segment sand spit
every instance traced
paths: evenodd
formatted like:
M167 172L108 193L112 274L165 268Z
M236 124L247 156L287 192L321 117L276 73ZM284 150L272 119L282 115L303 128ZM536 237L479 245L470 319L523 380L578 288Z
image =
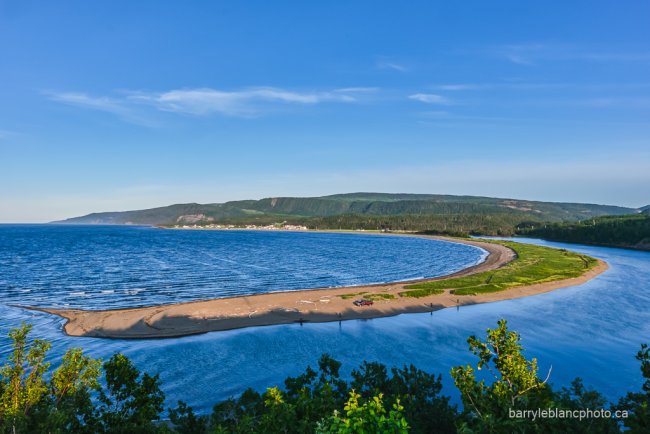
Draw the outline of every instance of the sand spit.
M64 329L68 335L120 339L166 338L247 327L294 323L324 322L392 316L407 313L421 313L445 308L510 299L538 294L565 287L577 285L589 280L607 269L607 263L600 261L598 265L579 277L515 288L499 292L470 296L456 296L446 291L442 294L419 298L401 297L397 295L409 282L280 292L138 308L103 310L62 309L25 307L57 315L67 319ZM489 254L483 262L450 275L422 281L442 280L501 268L515 258L515 252L504 246L472 240L439 237L428 238L467 244L485 249ZM395 295L394 299L375 300L372 306L353 306L353 300L364 296L342 299L341 295L362 293Z

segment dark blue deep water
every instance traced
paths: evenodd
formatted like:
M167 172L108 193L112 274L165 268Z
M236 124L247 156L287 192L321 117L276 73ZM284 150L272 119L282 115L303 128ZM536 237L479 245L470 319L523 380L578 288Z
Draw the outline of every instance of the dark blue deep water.
M425 370L443 374L444 393L457 397L448 373L451 366L474 361L467 349L466 338L472 334L483 335L486 328L495 326L497 319L506 318L512 328L520 332L529 357L536 357L544 374L552 365L551 382L558 386L567 385L576 375L614 401L627 391L640 388L641 378L634 355L642 342L650 342L650 253L643 252L519 239L520 241L565 248L591 255L607 261L611 269L598 277L582 285L526 298L438 311L431 314L413 314L363 321L346 321L342 323L287 325L245 329L174 339L138 341L117 341L66 337L61 330L63 321L57 317L5 306L17 296L2 299L0 306L0 332L5 335L9 328L26 321L34 323L36 336L53 340L52 356L54 360L71 346L83 346L92 356L105 358L117 351L124 352L143 369L160 373L170 405L181 399L207 412L216 401L238 393L249 386L262 390L266 386L279 385L286 376L300 374L309 363L313 366L321 353L328 352L344 363L343 369L346 374L363 360L380 361L388 365L411 363ZM344 253L353 265L359 260L349 250L345 254L346 244L365 243L361 253L381 256L373 243L390 242L394 238L327 234L332 252ZM196 240L211 234L202 232L157 231L152 229L120 228L136 239L143 233L161 233L170 239L166 246L185 245L190 258L200 256L191 252L191 246L202 243ZM63 261L64 270L56 271L59 276L75 275L80 258L70 257ZM281 234L277 237L298 245L321 234ZM424 240L413 241L443 251L443 257L457 255L447 244L442 245ZM36 246L53 242L40 239L42 234L29 241L23 239L22 244ZM7 338L0 338L0 359L9 352ZM120 259L128 263L130 255L148 255L135 249ZM408 260L406 253L394 251L394 261ZM232 269L248 275L250 270L232 263ZM412 249L408 254L427 254L413 246L395 246ZM80 244L93 244L92 235L87 235ZM0 248L5 256L7 251L5 234ZM145 269L141 273L157 278L157 273ZM8 281L3 264L0 281ZM277 235L249 233L252 238ZM355 269L354 265L340 268L346 273ZM119 257L105 258L110 264L119 261ZM392 260L384 258L391 270L395 271ZM65 302L83 303L93 299L88 297L82 301L69 300ZM375 281L378 273L363 276ZM71 252L69 247L60 247L60 252ZM140 281L138 287L147 288L146 281ZM110 240L110 229L100 229L108 231L103 236ZM147 298L133 304L148 304ZM257 265L252 259L240 262ZM56 304L56 298L42 302ZM20 256L18 252L9 250L11 255ZM407 273L397 278L414 277ZM307 248L304 253L315 254ZM78 287L75 292L86 291Z
M389 282L445 275L482 261L486 252L478 248L459 244L406 237L326 233L301 233L257 231L207 231L165 230L148 227L92 226L2 225L0 229L0 302L26 305L96 309L142 306L276 291Z

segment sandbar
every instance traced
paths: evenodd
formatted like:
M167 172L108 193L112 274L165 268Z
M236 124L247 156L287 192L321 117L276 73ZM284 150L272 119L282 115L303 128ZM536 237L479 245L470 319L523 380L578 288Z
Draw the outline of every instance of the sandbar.
M404 286L416 281L345 287L295 290L136 308L104 310L62 309L20 306L57 315L67 319L63 329L69 336L79 336L118 339L141 339L168 338L248 327L296 323L326 322L383 317L411 313L431 312L443 308L498 301L540 294L560 288L580 285L608 269L606 262L600 261L597 265L578 277L556 281L518 287L498 292L469 296L457 296L447 290L443 293L420 298L400 297L398 293L404 291ZM477 246L489 252L483 262L449 275L435 278L418 280L418 282L448 279L498 269L516 258L514 251L502 245L472 240L430 236L423 237ZM394 295L393 299L375 299L373 306L354 306L353 301L364 295L342 298L343 295L364 293Z

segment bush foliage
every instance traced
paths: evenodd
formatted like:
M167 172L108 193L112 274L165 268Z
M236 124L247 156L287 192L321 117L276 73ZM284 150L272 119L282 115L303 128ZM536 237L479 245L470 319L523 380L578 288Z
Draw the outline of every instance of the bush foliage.
M618 403L609 405L600 393L585 387L579 378L568 387L555 392L548 382L550 371L540 376L536 359L528 360L524 355L520 336L507 328L506 320L500 320L495 330L488 329L485 341L473 335L468 339L469 351L477 357L476 365L455 366L450 372L463 402L462 410L450 403L450 398L442 394L441 378L412 366L389 369L381 363L366 362L352 371L350 381L340 376L341 363L324 354L319 360L317 370L310 367L301 375L287 378L282 388L272 387L261 393L251 389L215 405L211 415L198 415L184 401L168 411L169 419L163 419L164 397L158 375L143 374L123 354L116 354L104 363L86 356L80 349L71 349L64 355L58 368L52 371L45 358L51 344L42 340L29 340L30 325L10 331L14 350L0 371L0 433L169 433L196 434L219 433L558 433L650 433L650 349L644 344L637 355L645 381L640 392L628 392ZM605 409L618 412L619 418L561 418L549 419L512 416L513 411L533 410L551 408L573 411ZM477 377L477 371L488 371L490 381Z

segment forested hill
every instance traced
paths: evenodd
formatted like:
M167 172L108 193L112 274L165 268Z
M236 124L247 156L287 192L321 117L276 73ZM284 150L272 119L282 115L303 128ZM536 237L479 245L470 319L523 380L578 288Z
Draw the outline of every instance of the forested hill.
M592 244L646 250L650 250L650 209L646 209L643 213L630 215L598 217L577 222L546 224L519 230L519 234L533 237L565 242L587 244Z
M85 216L71 218L57 223L90 224L152 224L156 225L226 223L271 223L285 220L308 225L317 220L322 227L344 227L350 222L367 221L370 226L375 224L392 226L401 220L402 226L417 223L412 229L425 230L429 227L425 220L437 221L470 217L489 226L492 220L509 226L526 221L539 222L555 222L574 221L606 215L617 215L637 213L636 209L614 206L590 204L545 202L470 196L414 194L351 193L311 198L283 197L228 202L219 204L179 204L144 210L94 213ZM466 223L470 231L474 223Z

